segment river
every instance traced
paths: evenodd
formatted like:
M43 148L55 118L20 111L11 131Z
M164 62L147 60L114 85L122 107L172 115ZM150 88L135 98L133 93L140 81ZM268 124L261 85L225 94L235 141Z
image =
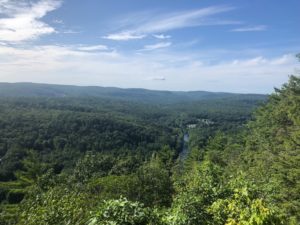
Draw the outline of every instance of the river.
M189 135L188 133L184 133L183 140L182 150L181 151L179 155L180 160L184 161L187 157L189 152L188 141L189 143Z

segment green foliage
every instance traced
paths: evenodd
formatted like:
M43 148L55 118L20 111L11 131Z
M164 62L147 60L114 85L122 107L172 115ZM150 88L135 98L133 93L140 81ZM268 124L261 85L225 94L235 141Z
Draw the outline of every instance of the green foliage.
M82 158L78 160L74 169L74 178L76 181L83 182L83 183L90 179L92 177L96 175L97 176L106 176L112 168L113 166L114 161L112 156L106 155L102 155L90 152L87 152Z
M118 176L114 175L109 175L111 176L107 176L99 178L95 178L90 180L87 186L87 190L96 198L100 200L117 199L121 196L124 196L131 200L136 200L137 198L136 187L137 189L136 182L136 177L133 175L122 175Z
M173 189L173 187L169 172L164 165L160 158L153 156L151 160L147 163L140 167L136 174L136 179L135 190L137 194L137 200L138 200L148 206L168 206L171 204Z
M211 220L212 216L210 212L208 211L208 207L216 200L223 195L225 191L222 187L222 182L220 182L220 177L221 173L220 168L207 161L200 166L198 164L194 164L194 166L177 185L177 195L173 203L170 215L166 217L168 222L172 224L184 225L185 224L189 225L206 224Z
M19 216L20 211L19 209L19 205L13 204L1 204L0 207L0 225L8 225L17 224L17 223Z
M159 225L159 218L148 208L146 208L141 204L137 202L133 202L129 201L125 198L121 198L117 200L112 200L104 201L94 213L93 211L93 215L89 221L88 225Z
M26 194L28 193L30 188L34 185L39 183L38 179L41 176L45 169L43 165L39 161L37 153L31 150L32 151L27 151L27 156L21 161L23 169L15 172L16 181L0 182L0 190L2 190L3 196L1 200L10 204L16 204L21 202Z
M260 197L260 190L256 189L255 185L251 184L245 179L245 175L241 174L236 178L230 181L228 185L229 194L225 198L219 199L213 203L209 209L213 217L211 224L218 225L218 224L223 225L223 224L230 225L266 225L277 224L275 225L283 224L280 217L278 215L278 211L276 211L274 206L270 205L268 206L266 202Z
M25 224L32 225L41 224L45 225L72 224L77 225L85 223L89 215L89 211L91 208L90 201L85 194L75 192L58 187L49 190L49 191L38 194L21 205L22 211L18 224Z
M300 78L291 75L289 82L282 87L282 89L276 91L270 98L269 102L258 111L255 116L255 120L249 124L250 133L247 137L247 143L246 147L248 150L244 156L244 159L252 163L246 163L245 169L249 174L257 183L263 189L270 189L270 187L264 185L267 179L276 187L276 192L272 197L284 215L288 215L291 218L296 218L300 223L300 194L300 141Z
M213 203L211 207L210 211L213 215L213 222L212 224L216 225L220 224L221 225L225 224L228 225L268 225L275 224L277 225L282 224L279 218L277 218L276 213L272 210L266 207L266 206L261 199L250 199L248 191L245 187L244 189L236 189L234 194L232 198L225 199L219 200Z

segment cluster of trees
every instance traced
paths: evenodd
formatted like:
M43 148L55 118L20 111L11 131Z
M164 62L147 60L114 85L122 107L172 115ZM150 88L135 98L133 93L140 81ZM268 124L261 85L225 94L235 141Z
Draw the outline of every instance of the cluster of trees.
M300 78L295 76L291 76L288 83L284 84L281 89L276 89L274 94L271 95L267 103L257 109L251 121L247 123L244 128L240 128L238 132L216 132L214 136L208 140L207 144L203 146L203 142L191 141L192 149L186 163L187 167L191 167L192 163L196 161L200 165L206 162L210 163L221 171L221 176L217 183L223 187L229 186L238 179L238 185L233 189L233 196L219 199L212 204L214 215L223 215L213 209L224 210L233 209L232 215L243 217L245 213L253 216L259 210L269 213L270 218L266 220L262 219L263 215L258 215L257 221L248 218L243 222L236 218L228 218L219 224L299 224L300 220L300 185L299 181L300 175L300 137L299 133L300 121ZM244 203L250 204L245 212L241 209ZM242 201L243 197L245 202L241 203L235 201Z
M179 105L146 105L127 102L114 102L96 99L31 99L7 98L1 100L0 116L0 224L29 224L128 225L255 225L284 224L295 225L300 223L300 129L300 78L291 75L289 82L269 97L268 101L259 107L251 118L251 111L258 105L258 101L247 101L238 105L239 99L226 100L213 102L196 102L192 105L187 104L184 108ZM189 154L183 163L178 156L182 146L183 132L189 132ZM196 129L186 130L186 124L195 123L202 118L212 120L212 124L198 124Z

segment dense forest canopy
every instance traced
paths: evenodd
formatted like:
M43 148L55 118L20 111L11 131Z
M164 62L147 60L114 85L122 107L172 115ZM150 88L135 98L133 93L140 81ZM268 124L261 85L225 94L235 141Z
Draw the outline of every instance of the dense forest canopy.
M26 151L31 150L37 151L44 160L58 168L71 168L79 157L87 151L101 152L112 154L140 154L146 158L154 152L168 145L176 154L180 151L182 130L190 123L196 123L200 119L209 119L215 122L209 130L224 129L231 129L244 123L250 116L251 111L267 97L260 95L243 95L216 93L205 93L218 98L201 100L202 94L198 100L188 100L183 105L180 99L173 97L177 102L169 105L169 98L163 98L158 102L155 95L165 95L153 91L154 97L150 95L150 103L137 102L135 96L126 98L126 101L114 98L114 94L107 98L105 94L100 97L87 97L83 93L82 97L52 97L51 93L48 97L38 95L41 85L25 84L35 88L26 90L38 96L33 97L24 96L6 97L0 95L0 128L1 136L0 155L1 159L0 180L10 180L14 178L14 172L22 167L20 162L26 155ZM42 89L44 94L65 86L46 85L47 88ZM19 90L20 84L7 84L2 87L8 87L13 90ZM131 93L131 90L115 89L119 92ZM80 88L70 86L79 93ZM18 95L23 92L14 92Z
M288 82L268 97L261 95L244 95L224 93L194 92L190 93L162 92L89 87L85 88L66 86L23 84L0 84L0 224L80 224L151 225L248 224L253 225L276 224L299 224L300 220L300 153L300 78L292 75ZM184 146L188 146L188 154L183 158L181 153Z

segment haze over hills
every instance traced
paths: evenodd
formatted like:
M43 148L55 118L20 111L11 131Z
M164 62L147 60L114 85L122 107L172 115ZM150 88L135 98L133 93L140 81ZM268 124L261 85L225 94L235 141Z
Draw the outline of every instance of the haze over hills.
M266 99L266 95L258 94L243 94L219 92L197 91L162 91L133 88L126 89L113 87L87 86L58 85L50 84L24 83L0 83L0 97L55 97L59 98L66 97L94 97L107 98L130 101L143 101L161 103L175 103L185 101L194 101L224 99L249 99L262 100Z

